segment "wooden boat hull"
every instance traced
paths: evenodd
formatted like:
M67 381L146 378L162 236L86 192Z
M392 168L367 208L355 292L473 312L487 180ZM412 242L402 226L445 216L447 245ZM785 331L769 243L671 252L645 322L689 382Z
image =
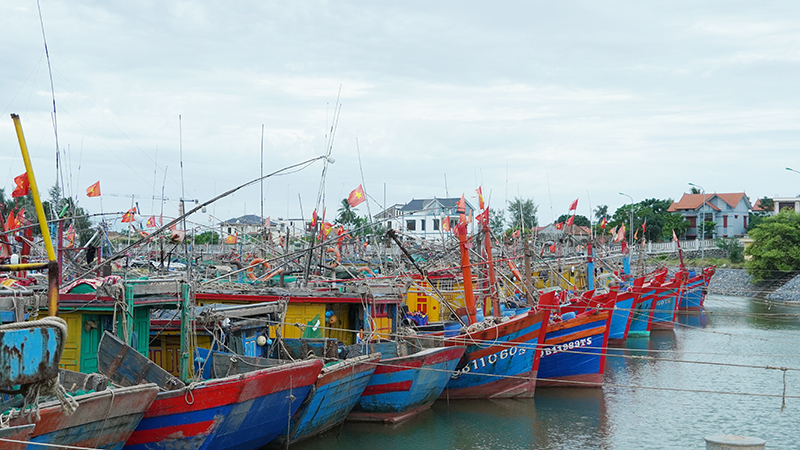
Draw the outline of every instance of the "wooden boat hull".
M651 328L653 313L653 306L656 294L656 288L644 286L638 301L634 303L633 314L629 328L628 337L645 337L649 336Z
M0 448L7 450L25 450L27 447L27 443L31 437L35 426L34 424L28 424L19 426L0 428ZM12 441L20 441L18 442L10 442Z
M608 325L611 315L607 310L593 314L581 315L566 321L549 324L542 351L539 367L537 387L599 387L602 382L609 329Z
M672 330L674 327L676 310L681 292L681 283L680 272L677 279L671 280L664 285L656 288L656 294L653 312L651 330Z
M697 313L703 310L704 301L708 286L715 271L715 265L704 269L701 273L689 278L683 290L678 308L679 312Z
M52 401L40 405L41 420L36 423L30 442L46 444L108 449L113 450L121 449L129 438L156 397L158 389L154 383L135 386L103 390L80 395L73 397L79 404L78 410L70 415L65 414L58 402ZM13 426L30 423L26 416L11 420Z
M348 416L348 420L396 423L407 419L429 408L444 389L452 372L465 352L465 347L457 346L453 347L441 347L426 349L412 355L385 359L377 367L354 409Z
M124 448L134 450L210 450L214 449L241 450L257 449L273 440L286 426L289 417L295 413L319 375L323 364L321 360L310 360L218 379L204 381L194 386L188 386L177 390L159 393Z
M540 311L527 313L489 328L464 335L445 339L445 345L466 345L465 364L453 373L441 398L456 399L487 398L529 398L534 396L540 353L539 346L544 340L549 311Z
M343 422L359 400L377 367L376 363L380 360L382 354L376 353L338 362L324 368L318 378L311 391L293 418L288 434L291 443L319 434ZM284 446L287 439L287 433L285 429L272 443Z
M631 292L625 292L617 295L615 304L609 326L609 344L622 344L627 338L631 325L633 314L633 306L638 299L638 295Z

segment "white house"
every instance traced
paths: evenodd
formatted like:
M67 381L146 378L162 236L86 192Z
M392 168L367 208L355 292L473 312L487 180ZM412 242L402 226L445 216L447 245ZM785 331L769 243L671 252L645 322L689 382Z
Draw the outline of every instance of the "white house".
M423 239L434 240L446 238L448 234L443 230L442 221L445 216L450 217L450 221L453 226L459 222L459 216L457 209L457 204L461 198L434 198L414 199L404 205L396 204L373 217L378 220L385 220L387 228L396 229L408 235ZM466 199L466 215L474 218L474 208Z

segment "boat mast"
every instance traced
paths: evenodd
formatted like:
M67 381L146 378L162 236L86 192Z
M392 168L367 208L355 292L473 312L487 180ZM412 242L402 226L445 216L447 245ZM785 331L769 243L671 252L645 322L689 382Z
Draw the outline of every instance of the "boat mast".
M459 241L459 246L461 258L461 266L464 286L465 302L469 324L476 323L476 308L472 285L472 277L470 265L469 256L467 245L467 228L466 223L460 222L456 227L456 231Z

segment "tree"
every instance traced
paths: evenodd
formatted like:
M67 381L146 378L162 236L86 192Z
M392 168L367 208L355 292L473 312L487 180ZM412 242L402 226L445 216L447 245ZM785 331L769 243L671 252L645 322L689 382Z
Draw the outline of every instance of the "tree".
M698 231L704 233L703 239L713 238L716 232L717 223L709 220L707 220L702 225L698 227Z
M672 233L674 229L676 236L682 236L691 228L691 224L681 213L670 213L672 214L665 215L660 237L664 240L668 240L672 239Z
M747 228L748 232L758 226L765 218L769 217L774 209L774 200L770 198L766 197L759 199L760 205L765 211L753 211L749 216L749 220Z
M746 268L754 282L766 279L778 272L786 273L800 269L800 214L790 211L782 211L777 215L764 219L760 225L750 231L749 236L753 239L753 243L745 249L745 253L753 258L746 262Z
M574 225L589 227L591 226L590 220L584 216L580 215L575 215L574 221ZM572 216L571 214L562 214L556 221L556 223L565 223L568 218Z
M508 210L511 217L509 224L510 228L523 226L526 230L539 225L536 215L539 207L534 203L533 199L522 199L516 198L509 203Z
M693 186L690 191L691 194L700 194L703 192L700 189L694 186Z
M195 244L218 244L220 239L219 234L214 231L207 231L197 235L195 238Z
M641 236L641 228L644 223L644 237L650 241L657 241L663 239L671 239L672 228L675 228L676 234L680 234L685 225L688 230L688 222L683 224L684 219L668 211L673 199L660 199L650 198L635 204L626 204L616 210L610 222L612 226L619 226L623 224L627 227L631 226L631 211L633 215L633 224L634 232L638 229Z
M743 246L738 239L734 238L729 239L715 239L715 245L726 252L731 262L736 263L740 263L744 261L744 257Z
M490 228L495 235L498 236L502 234L504 229L504 224L505 220L504 215L501 211L494 209L489 208L489 224Z
M597 220L598 223L603 222L601 221L605 218L607 221L610 217L608 213L608 206L606 205L599 205L594 211L594 215Z
M352 208L347 198L341 200L341 205L338 210L338 215L335 222L344 226L354 224L357 218L357 215L354 208Z

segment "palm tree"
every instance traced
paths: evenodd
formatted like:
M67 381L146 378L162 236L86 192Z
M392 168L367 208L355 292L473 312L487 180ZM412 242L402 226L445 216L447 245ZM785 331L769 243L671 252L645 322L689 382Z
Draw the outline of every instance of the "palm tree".
M340 208L338 210L338 215L335 221L339 224L346 225L354 223L357 218L357 215L355 211L351 206L347 199L342 199Z
M598 222L601 222L604 218L607 219L611 216L608 215L608 206L606 205L599 205L594 211L595 218L596 218Z

